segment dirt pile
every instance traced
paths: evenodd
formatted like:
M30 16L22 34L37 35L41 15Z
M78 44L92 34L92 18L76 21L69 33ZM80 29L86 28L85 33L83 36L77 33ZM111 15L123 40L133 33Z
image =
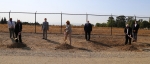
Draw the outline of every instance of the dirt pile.
M133 45L126 45L128 46L124 46L120 49L122 50L129 51L139 51L138 47L137 47Z
M23 43L14 43L12 44L7 46L7 48L20 48L27 47L27 45Z
M68 44L62 44L54 48L64 50L73 49L74 47Z

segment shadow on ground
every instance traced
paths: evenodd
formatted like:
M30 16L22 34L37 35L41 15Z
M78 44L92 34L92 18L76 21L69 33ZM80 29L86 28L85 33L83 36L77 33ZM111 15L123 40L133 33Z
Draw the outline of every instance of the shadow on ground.
M97 41L90 40L90 42L96 45L99 45L111 48L111 46Z
M91 52L93 51L83 48L80 48L72 46L73 45L65 44L60 44L62 45L57 45L59 46L55 47L55 50L59 50L57 49L63 50L67 50L74 49L86 51Z
M48 42L55 44L61 44L58 42L47 39Z
M76 49L86 51L89 52L93 52L91 50L83 48L78 48Z
M25 50L31 50L31 48L27 47L27 46L24 42L20 43L21 42L17 42L12 38L11 37L12 44L11 45L7 45L7 48L21 48Z

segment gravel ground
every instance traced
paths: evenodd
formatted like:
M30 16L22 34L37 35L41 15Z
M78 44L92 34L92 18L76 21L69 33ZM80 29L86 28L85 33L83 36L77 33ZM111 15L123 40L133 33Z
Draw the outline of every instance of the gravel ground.
M19 51L13 50L1 50L0 52L0 56L34 56L49 57L61 57L66 58L64 57L70 58L68 57L73 58L111 58L115 57L120 58L142 58L149 57L150 59L150 52L65 52L51 51L25 51L27 50L22 51L18 50Z
M132 64L136 63L137 64L147 64L149 63L148 59L150 59L150 39L149 41L150 36L141 36L137 37L139 38L138 42L135 43L135 42L130 45L124 45L124 36L115 36L97 35L92 35L91 41L87 41L84 39L84 35L72 35L72 46L75 48L71 49L64 50L60 49L56 49L57 46L59 46L64 43L63 40L63 35L61 34L48 34L48 40L43 40L42 38L42 34L24 33L22 34L23 42L24 43L28 46L27 47L17 48L8 48L7 46L12 44L15 43L13 40L8 37L10 35L7 33L0 33L0 64L28 64L28 62L34 64L47 64L51 63L58 64L99 64L99 62L102 62L102 64L121 64L128 64L126 63ZM32 62L37 60L36 59L42 62L40 63ZM22 60L23 63L19 62L17 62L21 60ZM14 61L14 59L15 58L18 60ZM24 60L29 60L27 61L23 61ZM5 61L6 59L7 61L7 62ZM51 62L48 61L52 60L51 61ZM141 61L141 62L139 61L140 59ZM68 59L68 63L67 61Z

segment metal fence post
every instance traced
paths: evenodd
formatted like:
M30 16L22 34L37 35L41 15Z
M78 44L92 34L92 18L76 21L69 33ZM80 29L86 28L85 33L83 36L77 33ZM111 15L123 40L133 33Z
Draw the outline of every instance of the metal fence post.
M62 11L61 13L61 35L62 33Z
M36 32L36 14L37 10L35 13L35 34Z
M111 15L111 37L112 35L112 13Z
M135 18L135 22L136 20L136 16L134 14Z
M150 16L149 18L149 24L150 22Z
M11 11L10 9L9 15L9 19L10 19L10 15Z
M86 12L86 23L88 20L88 14Z

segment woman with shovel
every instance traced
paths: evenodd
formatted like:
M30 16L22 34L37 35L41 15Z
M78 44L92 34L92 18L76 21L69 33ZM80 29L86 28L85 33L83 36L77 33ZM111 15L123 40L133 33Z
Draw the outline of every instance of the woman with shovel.
M66 25L66 27L64 31L65 38L64 40L66 43L67 40L68 35L69 36L70 46L71 44L71 31L72 33L71 25L69 20L67 20Z

